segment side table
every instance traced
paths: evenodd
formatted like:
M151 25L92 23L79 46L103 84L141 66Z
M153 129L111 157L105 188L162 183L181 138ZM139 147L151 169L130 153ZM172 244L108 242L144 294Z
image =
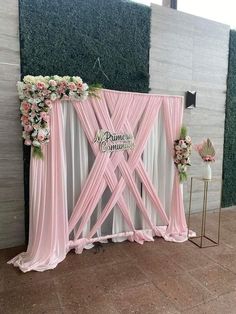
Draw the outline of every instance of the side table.
M201 248L204 248L219 245L220 235L220 226L221 210L222 188L222 179L220 178L213 178L210 180L204 179L200 177L191 177L190 195L189 202L189 206L188 227L188 240L196 245ZM206 235L206 218L207 214L208 196L208 190L209 184L213 183L211 182L219 182L221 187L220 188L221 192L220 205L218 213L217 236L217 240L213 240L213 239ZM192 209L192 197L193 187L194 181L199 181L203 183L203 205L202 209L201 226L201 231L200 236L190 237L189 236L191 211ZM204 245L204 240L208 240L206 241L210 243L209 245Z

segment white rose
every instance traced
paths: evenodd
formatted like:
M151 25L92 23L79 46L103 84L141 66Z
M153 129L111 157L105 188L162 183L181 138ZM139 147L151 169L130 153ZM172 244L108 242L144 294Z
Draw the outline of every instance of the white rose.
M88 90L88 85L85 83L83 83L82 86L82 90L84 91Z
M191 137L190 136L186 136L185 139L185 140L187 143L191 143Z
M36 80L36 77L29 75L28 75L24 77L23 80L24 83L35 84Z
M54 101L57 99L57 95L54 93L52 93L50 97L51 100Z
M83 83L82 79L78 76L73 76L72 78L74 83L78 84L82 84Z
M41 145L39 141L35 140L34 140L32 144L34 145L32 146L38 147L42 146Z

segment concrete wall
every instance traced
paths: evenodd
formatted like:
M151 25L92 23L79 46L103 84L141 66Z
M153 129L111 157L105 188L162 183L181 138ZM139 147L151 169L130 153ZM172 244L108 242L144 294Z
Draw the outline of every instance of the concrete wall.
M24 214L23 191L23 170L22 151L21 128L19 121L19 104L16 89L16 82L20 76L20 67L18 19L18 0L10 0L8 1L2 1L0 7L0 248L15 246L24 243Z
M150 83L151 91L155 93L167 94L184 95L186 90L197 91L197 109L186 109L184 113L184 123L188 128L194 143L199 143L205 138L210 137L215 145L217 156L217 160L213 166L213 176L222 177L222 171L225 109L225 100L228 57L229 26L156 5L152 5L151 41L150 60ZM220 186L216 184L211 187L209 198L209 208L214 209L220 204ZM196 152L193 152L192 159L192 165L189 172L190 175L201 175L202 167L202 162ZM193 200L193 209L198 210L202 207L201 194L202 189L199 183L194 189ZM184 185L185 203L185 207L188 208L189 190L189 183Z

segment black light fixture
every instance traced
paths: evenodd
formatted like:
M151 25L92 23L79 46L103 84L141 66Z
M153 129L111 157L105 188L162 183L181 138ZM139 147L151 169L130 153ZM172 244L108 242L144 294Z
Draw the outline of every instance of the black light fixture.
M190 108L188 109L195 108L196 108L196 91L187 91L186 93L186 97L185 108Z

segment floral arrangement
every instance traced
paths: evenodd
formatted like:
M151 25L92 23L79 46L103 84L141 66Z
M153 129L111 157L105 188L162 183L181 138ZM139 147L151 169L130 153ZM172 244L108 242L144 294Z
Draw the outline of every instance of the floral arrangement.
M17 85L19 96L21 103L20 107L21 115L21 123L23 127L23 132L24 144L33 147L33 155L41 158L43 157L42 150L42 145L48 142L50 137L50 111L54 101L58 99L73 100L84 100L89 96L97 96L96 92L102 87L99 85L93 85L89 86L83 82L81 78L77 76L72 77L68 76L61 77L56 75L54 76L32 76L28 75L24 77L22 82L18 82Z
M195 146L196 151L197 151L204 162L214 162L215 160L215 150L213 145L210 139L208 137L207 140L200 144Z
M187 166L190 166L190 158L192 146L192 142L191 137L187 135L187 131L186 127L182 126L180 133L180 138L174 141L174 151L175 153L174 158L174 162L176 166L179 173L180 178L180 182L187 180Z

